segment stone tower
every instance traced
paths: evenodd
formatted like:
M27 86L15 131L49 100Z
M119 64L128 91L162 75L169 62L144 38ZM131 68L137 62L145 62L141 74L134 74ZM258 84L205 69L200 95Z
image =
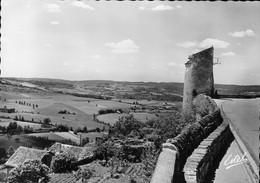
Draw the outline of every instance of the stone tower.
M204 94L209 96L212 97L214 96L214 88L213 67L213 56L214 48L212 47L202 51L189 56L189 60L185 65L186 67L184 83L183 104L183 111L184 115L192 113L193 102L193 98L197 96L196 95L200 94Z

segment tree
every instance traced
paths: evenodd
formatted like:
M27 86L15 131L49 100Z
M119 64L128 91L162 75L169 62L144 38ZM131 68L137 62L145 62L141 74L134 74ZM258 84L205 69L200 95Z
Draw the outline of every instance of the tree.
M49 125L51 121L50 118L44 118L43 122L45 125Z
M38 180L43 180L47 182L48 180L48 175L49 169L46 165L42 164L39 160L29 160L27 161L15 168L10 172L10 176L8 178L8 183L18 183L16 182L23 183L35 183L40 181Z
M9 146L8 152L9 156L13 155L15 151L13 146Z
M0 164L5 163L5 159L7 158L7 153L5 148L1 147L0 150Z
M83 146L88 143L89 143L89 139L90 138L86 137L82 139L82 144L81 145Z
M77 179L81 179L81 182L83 183L87 183L88 179L90 179L93 174L93 170L92 170L87 167L83 168L82 166L75 174L75 175Z
M83 132L87 133L88 131L87 127L86 126L83 128Z
M133 131L139 131L139 129L145 126L145 124L141 122L136 119L135 119L133 115L129 115L131 116L124 116L120 118L119 119L112 128L111 131L112 134L117 135L122 134L120 135L126 136L132 132Z
M44 118L43 123L43 127L48 127L49 126L51 121L50 118Z
M75 157L74 157L64 154L60 153L62 154L59 154L53 157L51 163L51 168L54 173L64 173L69 172L73 170L76 170L77 166L76 165L76 161Z

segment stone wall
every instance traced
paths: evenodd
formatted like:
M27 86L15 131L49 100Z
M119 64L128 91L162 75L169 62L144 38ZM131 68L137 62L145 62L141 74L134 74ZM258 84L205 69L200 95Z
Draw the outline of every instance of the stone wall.
M179 135L172 139L168 139L164 145L163 143L163 148L161 153L158 159L157 163L152 179L151 183L155 183L159 182L163 183L170 182L180 182L182 178L184 178L182 171L187 159L205 138L206 138L222 123L223 119L221 116L220 110L212 99L205 96L199 96L204 98L206 101L210 101L207 107L211 107L213 110L208 110L209 114L205 115L199 120L186 127Z
M228 124L224 122L212 133L205 139L201 142L199 146L194 150L192 154L187 160L183 170L184 170L184 176L187 183L201 183L205 182L206 179L209 174L215 168L213 168L216 164L217 160L224 155L224 154L231 142L234 138L232 133L231 132Z

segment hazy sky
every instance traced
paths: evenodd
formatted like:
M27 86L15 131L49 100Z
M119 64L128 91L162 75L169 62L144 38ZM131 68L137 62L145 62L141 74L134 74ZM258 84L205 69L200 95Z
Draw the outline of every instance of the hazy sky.
M214 57L220 57L221 65L214 65L214 75L215 83L232 84L260 84L260 24L259 20L260 14L260 3L256 2L162 2L109 2L57 0L2 0L1 55L2 77L29 77L56 78L74 80L92 80L100 79L128 81L183 82L185 69L184 64L188 59L188 55L213 45L215 49Z

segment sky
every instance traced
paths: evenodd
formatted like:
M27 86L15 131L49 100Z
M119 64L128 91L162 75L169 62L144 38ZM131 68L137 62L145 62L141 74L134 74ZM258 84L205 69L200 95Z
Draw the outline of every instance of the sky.
M162 2L158 1L148 2L115 1L101 2L97 1L51 0L2 0L1 24L1 63L2 77L51 78L73 80L104 80L158 82L184 82L185 64L188 60L188 56L214 45L214 57L216 62L218 57L221 64L214 65L214 83L225 84L260 85L260 23L258 17L260 17L260 2Z

